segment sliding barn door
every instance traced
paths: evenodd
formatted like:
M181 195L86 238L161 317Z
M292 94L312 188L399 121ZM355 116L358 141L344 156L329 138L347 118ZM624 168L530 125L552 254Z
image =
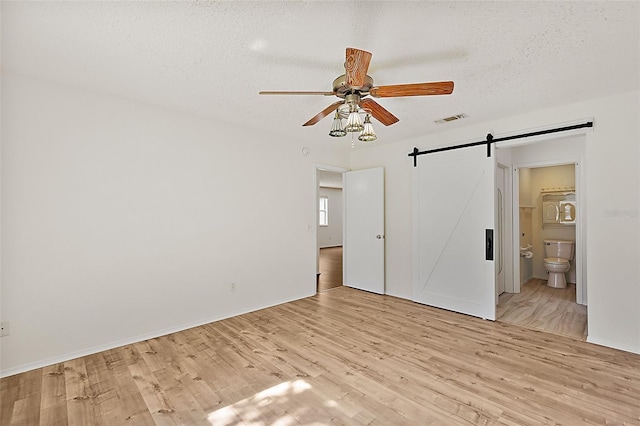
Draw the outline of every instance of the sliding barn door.
M384 294L384 276L385 272L384 261L384 168L374 168L343 173L344 201L344 216L345 220L343 261L344 269L344 285L355 288L380 294Z
M495 320L496 287L492 237L494 226L495 157L486 157L486 147L480 146L424 155L419 157L413 178L413 241L414 247L413 301L487 319Z

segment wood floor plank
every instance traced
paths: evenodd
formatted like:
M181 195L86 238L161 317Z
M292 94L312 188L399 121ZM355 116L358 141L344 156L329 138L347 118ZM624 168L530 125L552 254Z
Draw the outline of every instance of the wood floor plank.
M114 424L154 425L155 423L137 386L130 372L128 362L130 360L129 356L136 354L129 346L107 351L95 355L101 355L108 370L104 373L110 377L117 394L118 413L114 415Z
M503 322L486 321L414 303L407 300L340 287L315 296L28 372L0 380L0 424L30 425L114 425L125 424L148 425L333 424L356 425L467 425L612 424L640 425L640 356L586 343L574 337L551 334ZM549 325L559 317L543 308ZM534 297L539 301L546 300L542 290Z
M64 367L67 401L67 407L69 423L76 425L97 425L99 416L94 400L97 394L89 382L85 363L87 358L79 358L66 362Z
M60 419L67 419L67 413L66 388L65 379L64 364L60 363L42 369L43 374L40 407L41 413L40 424L45 425L56 424L66 424L66 421L61 423Z
M129 370L144 401L155 423L165 425L179 425L180 421L172 402L167 396L164 389L162 389L151 371L144 361L139 362L129 366Z
M42 369L35 370L19 375L8 381L7 385L0 386L3 393L0 397L3 406L5 403L4 394L6 393L8 397L6 401L9 405L8 410L3 408L0 412L4 416L9 416L0 418L0 425L5 423L14 425L29 424L39 425L41 415L41 411L39 407L41 403L42 373Z

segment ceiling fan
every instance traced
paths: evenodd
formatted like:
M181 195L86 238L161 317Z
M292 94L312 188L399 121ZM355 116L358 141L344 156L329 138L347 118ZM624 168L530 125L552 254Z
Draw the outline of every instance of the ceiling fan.
M259 91L260 95L311 95L336 96L342 99L326 107L302 126L312 126L331 113L336 112L336 118L349 118L347 125L342 131L337 134L329 133L333 136L345 136L345 131L362 131L367 123L368 115L365 119L364 127L357 113L362 112L372 116L386 126L396 123L399 119L367 95L376 98L416 96L445 95L453 93L454 83L449 81L407 84L379 86L374 86L373 80L367 73L372 54L366 51L354 48L346 48L345 74L339 76L333 82L333 88L332 92L314 91ZM352 118L361 122L357 123L351 123Z

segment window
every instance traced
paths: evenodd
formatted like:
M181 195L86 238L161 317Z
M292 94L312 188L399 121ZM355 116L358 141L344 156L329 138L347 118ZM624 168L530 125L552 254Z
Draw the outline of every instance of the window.
M319 226L328 226L328 197L324 196L323 196L319 198Z

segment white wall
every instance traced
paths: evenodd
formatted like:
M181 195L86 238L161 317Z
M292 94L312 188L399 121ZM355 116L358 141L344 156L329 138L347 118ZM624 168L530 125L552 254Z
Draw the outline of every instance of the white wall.
M320 226L318 229L318 243L320 248L340 246L343 244L343 198L342 189L338 188L333 188L319 187L319 196L326 196L328 199L328 206L329 210L328 215L328 226Z
M595 130L586 135L586 154L585 189L587 201L585 215L588 221L589 233L587 240L586 260L589 300L589 341L634 352L640 353L640 268L637 261L640 256L640 229L638 213L640 206L640 132L638 121L640 92L635 91L539 111L498 120L467 124L455 122L440 133L405 141L356 150L351 154L351 168L357 169L384 165L386 176L386 292L395 296L411 298L411 210L411 177L412 159L406 155L416 146L421 149L438 146L480 140L490 131L495 135L543 127L590 117L595 118Z
M336 150L325 142L301 142L311 148L311 155L302 156L300 141L273 138L206 119L19 76L3 74L2 107L2 320L11 322L11 335L1 339L1 372L3 376L294 299L314 294L316 237L315 162L346 166L348 149Z
M519 179L519 185L520 189L519 194L519 201L520 205L529 206L533 206L533 197L531 191L531 169L525 168L520 170ZM518 148L511 148L510 151L518 153ZM512 164L513 160L512 159L513 155L511 155L509 164Z

